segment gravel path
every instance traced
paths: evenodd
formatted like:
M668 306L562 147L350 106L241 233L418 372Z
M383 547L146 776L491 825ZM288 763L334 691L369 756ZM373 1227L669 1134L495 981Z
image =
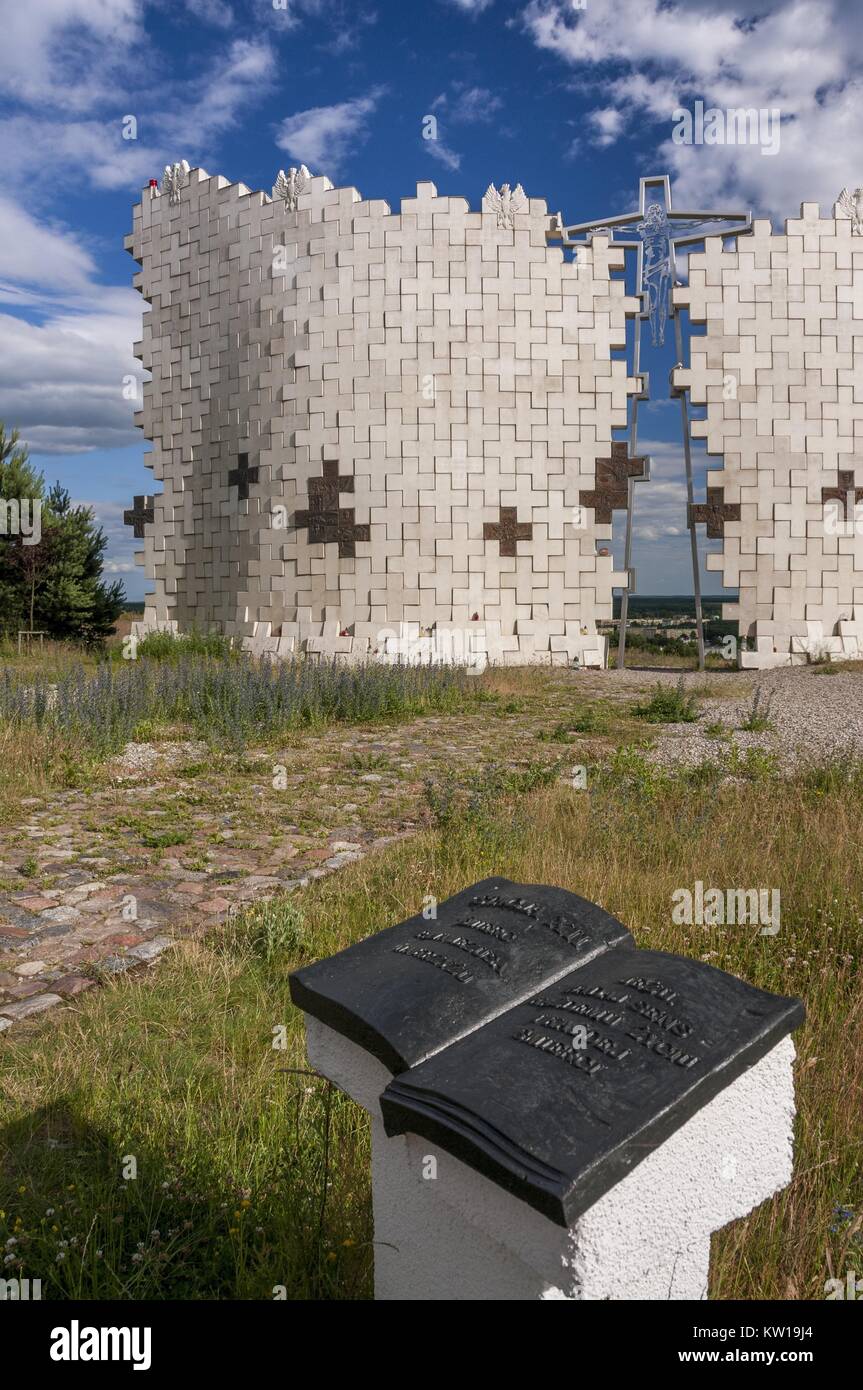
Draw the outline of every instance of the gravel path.
M684 679L684 688L709 689L719 698L702 700L700 719L695 723L664 726L650 758L666 766L695 766L707 761L722 761L735 745L745 757L748 749L760 749L775 754L782 772L791 772L805 766L839 760L863 760L863 670L841 670L826 674L821 667L805 667L771 671L722 674L712 678L688 672ZM770 728L759 732L740 730L752 710L756 692L760 692L760 714L769 720ZM672 673L649 677L649 683L673 684L680 678ZM647 672L611 673L614 680L641 675L643 682ZM721 723L725 733L717 737L715 727ZM713 726L715 731L710 737L706 731Z

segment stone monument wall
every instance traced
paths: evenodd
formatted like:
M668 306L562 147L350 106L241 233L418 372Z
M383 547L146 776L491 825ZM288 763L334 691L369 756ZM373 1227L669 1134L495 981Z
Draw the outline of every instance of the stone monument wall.
M149 303L138 355L151 374L138 420L154 447L148 460L164 491L138 502L146 574L155 584L143 624L218 629L263 652L391 653L403 638L428 642L435 653L472 645L496 661L603 661L605 644L595 623L612 615L612 587L626 581L611 568L611 508L622 506L611 432L626 427L627 397L638 385L612 350L624 347L626 318L639 308L612 270L623 270L623 251L598 238L572 262L545 240L551 222L544 201L524 198L507 216L487 194L481 213L423 183L398 211L315 176L291 204L197 169L184 174L176 196L145 192L126 245L142 267L134 282Z
M854 522L854 505L863 499L863 471L859 458L863 436L863 243L838 205L833 216L822 217L817 204L803 204L800 219L788 220L783 234L774 233L769 222L755 221L752 233L726 251L719 237L707 240L704 252L689 257L689 286L674 290L675 304L687 307L694 324L706 324L706 334L691 339L691 367L675 371L675 385L690 388L692 405L706 407L705 419L692 421L692 436L705 439L708 454L722 456L722 468L708 474L708 502L695 508L696 521L707 521L707 536L722 539L722 551L708 557L708 568L721 571L725 588L739 588L739 603L724 605L724 616L738 620L740 636L752 639L754 650L741 654L744 666L794 665L819 655L857 656L863 629L863 524Z

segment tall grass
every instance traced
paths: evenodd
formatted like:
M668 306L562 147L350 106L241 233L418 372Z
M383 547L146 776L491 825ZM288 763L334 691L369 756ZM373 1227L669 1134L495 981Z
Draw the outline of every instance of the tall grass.
M235 922L226 933L183 947L142 983L122 981L83 997L75 1012L5 1034L0 1050L0 1241L14 1239L8 1273L44 1279L44 1297L269 1298L278 1284L293 1298L369 1296L372 1242L366 1122L361 1112L316 1077L305 1076L301 1019L288 1000L288 971L416 912L427 894L441 899L490 873L566 887L600 903L631 927L640 946L700 957L767 989L804 998L808 1021L796 1034L798 1111L794 1178L786 1190L714 1238L710 1294L718 1299L823 1298L825 1279L863 1265L859 1236L863 1219L863 978L860 949L863 896L860 769L831 767L783 783L771 778L710 784L653 769L638 754L624 754L582 792L536 780L507 784L496 776L429 791L429 806L439 826ZM782 909L779 935L760 937L757 927L693 927L672 923L672 893L697 881L722 887L778 886ZM138 1156L137 1179L122 1178L124 1155Z
M236 745L302 727L323 726L334 721L372 721L437 712L453 712L478 693L476 682L461 668L319 663L298 659L275 664L191 654L167 661L142 659L118 665L103 663L95 672L76 667L49 681L42 675L25 677L7 669L0 680L0 722L20 738L46 739L50 755L63 747L70 756L101 758L123 746L139 726L180 725L198 737Z

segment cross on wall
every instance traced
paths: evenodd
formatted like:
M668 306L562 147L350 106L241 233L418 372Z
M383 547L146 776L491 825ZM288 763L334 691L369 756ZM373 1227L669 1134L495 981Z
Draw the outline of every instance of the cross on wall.
M501 557L517 557L517 543L522 540L532 540L532 524L517 522L517 507L499 507L499 522L488 522L483 525L483 540L497 540L499 544L499 553Z
M238 492L238 500L249 500L249 485L259 483L259 466L249 467L249 453L238 453L238 467L229 471L228 476L229 487L237 486Z
M821 498L822 504L832 501L838 501L842 503L843 517L847 522L849 518L849 504L852 519L854 515L855 504L863 499L863 487L855 487L854 470L838 470L838 486L833 488L822 487Z
M595 520L597 524L612 524L612 510L626 510L629 504L628 479L646 479L649 460L646 456L629 457L628 446L625 442L611 442L611 457L596 460L595 473L595 488L580 493L579 498L580 503L595 510Z
M722 488L713 488L707 487L707 502L703 504L692 504L689 508L689 522L690 526L700 523L706 523L706 534L708 538L715 539L724 538L725 521L739 521L741 517L741 508L739 503L724 503L724 492Z
M338 543L339 558L356 558L356 541L370 541L370 524L356 524L354 508L339 507L339 493L354 493L354 479L353 475L340 475L338 461L325 459L322 466L323 476L308 481L309 509L298 510L295 515L295 527L308 529L308 544L321 544Z
M123 517L124 524L133 527L133 536L137 539L145 538L144 526L154 522L154 497L146 495L138 495L133 498L133 508L124 510Z

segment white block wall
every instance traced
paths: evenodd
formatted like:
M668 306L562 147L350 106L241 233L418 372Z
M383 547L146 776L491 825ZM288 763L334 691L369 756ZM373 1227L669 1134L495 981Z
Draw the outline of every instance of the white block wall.
M594 624L612 614L612 558L599 553L612 528L596 525L591 508L577 515L580 494L594 487L595 460L609 455L612 430L625 427L627 396L637 386L611 351L625 344L625 321L638 307L610 272L623 267L623 252L597 239L576 265L545 240L550 221L545 202L530 198L511 228L499 228L494 210L472 211L462 198L440 198L427 182L393 214L387 205L315 176L293 213L267 195L192 169L176 204L145 192L126 245L142 267L134 282L150 304L138 353L151 374L138 420L154 447L149 461L162 488L145 535L143 562L156 587L144 623L195 625L254 640L257 650L293 651L310 640L317 650L382 651L385 630L482 629L491 660L563 660L599 647ZM309 508L309 480L321 477L324 459L354 478L354 491L338 499L370 533L349 559L333 544L310 544L307 528L294 529L295 513ZM482 531L510 507L534 530L509 558ZM245 502L227 482L242 452L260 472Z
M721 238L708 239L704 252L689 257L689 285L674 292L675 304L688 307L693 323L706 325L706 336L691 339L691 368L676 370L675 384L690 388L693 405L706 405L706 421L693 421L692 436L705 439L708 453L722 456L722 467L707 474L710 487L722 487L725 503L740 503L740 520L726 521L722 552L708 557L708 568L721 571L725 587L740 589L740 603L724 605L725 617L739 619L739 634L753 639L755 650L743 658L746 665L800 664L810 655L857 656L859 623L863 618L863 534L831 535L825 525L822 488L836 488L839 471L856 470L855 485L863 488L863 243L839 208L823 218L817 204L803 204L799 219L788 220L783 234L774 233L768 221L755 222L752 235L739 238L735 249L723 250Z

